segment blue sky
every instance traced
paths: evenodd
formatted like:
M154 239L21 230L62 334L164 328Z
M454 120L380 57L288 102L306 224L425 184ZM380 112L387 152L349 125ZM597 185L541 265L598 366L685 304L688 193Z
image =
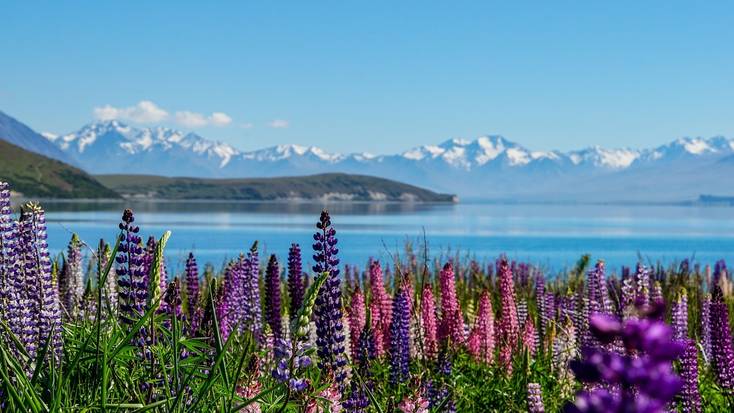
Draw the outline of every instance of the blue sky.
M314 144L331 151L387 153L457 137L499 134L534 149L567 149L588 146L652 146L683 136L734 135L734 3L730 2L493 2L210 2L16 2L0 4L3 24L0 47L0 108L40 131L67 133L96 118L115 117L190 130L249 150L280 143Z

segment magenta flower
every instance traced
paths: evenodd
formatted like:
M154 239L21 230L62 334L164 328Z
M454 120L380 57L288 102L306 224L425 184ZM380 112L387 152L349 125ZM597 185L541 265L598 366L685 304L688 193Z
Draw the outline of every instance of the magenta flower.
M359 354L359 341L360 335L364 328L366 323L366 308L364 296L358 286L352 296L350 306L348 310L349 314L349 326L351 347L352 353L351 355L353 360L356 360Z
M463 319L456 292L455 276L451 262L445 264L439 275L439 280L441 292L441 328L439 332L440 340L450 340L451 343L460 345L464 343L464 326Z
M480 297L479 306L476 322L471 332L468 344L468 352L478 361L488 364L492 364L495 346L494 318L491 301L488 292L484 291Z
M430 284L426 284L424 288L421 303L421 317L423 337L423 349L427 358L434 360L438 352L438 339L437 335L438 331L438 326L436 316L435 302L431 286Z
M500 261L498 267L501 310L501 315L497 332L500 349L499 360L500 364L507 372L511 372L511 364L512 354L518 343L520 334L517 314L516 310L514 286L512 273L507 261L503 256Z
M375 336L378 356L382 356L389 346L390 332L389 328L392 316L392 299L388 294L385 287L382 270L379 261L373 261L370 266L369 273L371 296L371 313L372 327L375 332Z

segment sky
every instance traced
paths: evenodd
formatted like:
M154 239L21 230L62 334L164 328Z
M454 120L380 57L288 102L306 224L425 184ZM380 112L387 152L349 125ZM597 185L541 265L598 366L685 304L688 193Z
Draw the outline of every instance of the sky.
M2 31L0 38L0 109L40 132L69 133L96 119L117 119L140 126L163 125L197 133L248 150L286 143L320 146L329 151L391 153L456 137L470 138L498 133L533 150L566 150L596 145L611 147L645 147L659 145L683 136L734 135L734 2L564 2L428 2L422 1L212 2L166 1L144 2L43 2L7 1L0 4Z

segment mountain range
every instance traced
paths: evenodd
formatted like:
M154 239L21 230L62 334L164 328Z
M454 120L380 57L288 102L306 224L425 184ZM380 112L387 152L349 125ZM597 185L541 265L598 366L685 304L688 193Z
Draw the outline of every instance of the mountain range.
M498 135L484 136L472 140L450 139L436 145L419 146L397 154L375 155L366 153L334 154L314 146L280 145L254 151L242 151L228 144L207 139L194 133L187 133L162 127L138 128L114 120L88 124L77 131L59 136L46 134L45 138L71 162L94 174L149 174L173 177L228 178L293 176L326 173L355 173L393 179L445 193L455 193L464 198L525 201L672 202L697 199L700 194L730 194L734 189L728 182L734 174L734 139L718 136L709 138L685 137L654 148L635 149L631 148L611 149L597 146L571 151L534 151Z

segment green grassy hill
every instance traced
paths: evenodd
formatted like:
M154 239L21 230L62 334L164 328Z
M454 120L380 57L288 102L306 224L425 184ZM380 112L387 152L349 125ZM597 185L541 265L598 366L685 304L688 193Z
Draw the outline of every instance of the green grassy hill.
M251 201L282 200L328 200L406 202L455 202L454 195L440 194L404 183L368 176L334 173L295 177L228 179L171 178L146 175L100 175L94 176L102 183L125 197L134 198L165 199L173 200L192 199L244 200Z
M96 179L79 169L64 163L26 150L5 141L0 138L0 180L9 182L13 191L21 193L26 197L49 198L119 198L118 194L99 183Z

